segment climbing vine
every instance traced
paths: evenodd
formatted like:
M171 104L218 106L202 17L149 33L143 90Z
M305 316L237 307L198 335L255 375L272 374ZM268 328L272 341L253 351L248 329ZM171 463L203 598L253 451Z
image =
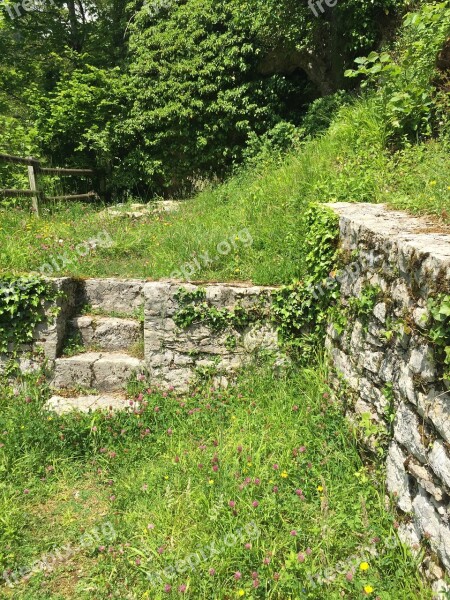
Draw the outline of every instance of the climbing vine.
M339 297L338 285L332 276L337 263L338 233L338 217L328 208L314 204L309 207L304 216L307 234L304 244L306 255L307 275L304 280L282 287L273 294L272 316L282 340L288 349L302 362L308 362L325 337L328 311Z
M180 287L175 297L180 307L174 317L175 323L183 329L197 323L202 323L210 327L213 332L238 330L267 317L276 325L282 344L294 357L306 362L310 360L318 347L324 341L329 311L339 297L338 283L333 277L337 262L338 246L338 217L329 208L312 203L304 214L305 229L308 233L304 242L306 256L307 274L303 281L298 281L280 288L271 294L271 302L269 307L268 298L263 297L253 306L246 308L238 304L232 309L214 307L207 302L205 289L200 288L190 291ZM231 348L235 347L235 339L230 334L227 338L227 347Z
M450 295L440 295L429 300L428 305L431 317L431 321L429 331L429 335L436 348L438 356L441 360L437 361L444 363L444 369L443 378L450 381Z
M194 324L202 323L210 327L212 331L216 333L227 330L242 330L247 326L260 320L267 315L267 308L265 308L265 300L262 296L257 303L247 309L238 303L233 309L223 308L218 308L210 304L206 298L206 290L201 288L191 291L181 287L174 296L180 307L174 317L174 321L178 327L185 329ZM230 345L232 345L232 340L227 340Z
M50 282L38 276L17 277L13 276L3 276L0 281L0 353L14 353L21 345L33 342L33 334L35 327L46 319L44 307L46 302L54 302L59 295Z

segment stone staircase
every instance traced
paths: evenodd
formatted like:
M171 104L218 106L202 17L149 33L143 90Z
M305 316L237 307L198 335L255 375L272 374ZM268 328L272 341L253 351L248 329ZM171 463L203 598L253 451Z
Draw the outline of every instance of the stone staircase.
M131 377L144 371L144 360L135 356L136 352L143 355L143 326L139 319L126 314L122 316L107 316L107 313L126 313L126 309L135 311L140 309L139 286L134 290L133 299L124 297L120 285L114 290L105 290L104 294L98 294L98 285L90 287L96 291L95 295L89 293L89 288L85 287L83 297L79 298L75 309L89 314L77 314L67 321L66 339L76 340L76 348L80 347L80 351L74 355L57 357L54 362L53 376L51 385L55 393L48 402L48 407L60 413L76 409L85 412L99 408L124 408L127 404L125 389ZM116 312L117 306L120 310Z

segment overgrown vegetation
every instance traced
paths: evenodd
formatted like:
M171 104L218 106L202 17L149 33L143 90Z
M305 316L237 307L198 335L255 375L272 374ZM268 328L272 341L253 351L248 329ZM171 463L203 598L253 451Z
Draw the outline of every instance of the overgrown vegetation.
M16 277L2 277L0 292L0 353L9 353L14 354L22 345L31 344L36 326L44 321L58 310L55 305L51 306L59 295L51 283L38 276ZM46 307L49 314L46 314Z
M210 389L209 384L185 397L163 392L143 381L132 383L130 410L119 413L70 414L60 418L42 409L48 392L35 378L23 378L15 389L5 383L0 401L1 542L0 566L13 582L16 570L32 565L60 549L60 557L48 573L40 571L11 588L2 587L2 597L26 600L137 598L183 597L196 599L235 597L281 600L294 596L308 599L374 596L386 600L431 599L431 594L421 584L415 563L397 537L394 519L385 509L385 492L377 470L364 465L358 455L353 436L339 402L332 398L326 384L327 372L319 366L275 379L270 368L259 366L241 377L236 387L220 391ZM97 529L98 537L90 545L80 547L80 542Z

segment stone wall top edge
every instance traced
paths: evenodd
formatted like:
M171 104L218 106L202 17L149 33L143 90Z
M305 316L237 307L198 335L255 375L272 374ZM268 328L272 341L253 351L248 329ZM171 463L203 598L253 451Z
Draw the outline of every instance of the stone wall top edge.
M391 210L383 204L355 203L330 203L326 205L340 217L341 225L341 232L346 233L353 225L357 230L356 235L362 237L367 234L387 241L391 247L394 243L399 247L408 247L416 249L420 254L429 254L443 261L450 261L450 234L437 230L438 226L425 218L412 216L402 211Z
M153 280L129 278L83 278L66 276L54 278L45 277L46 280L56 283L65 281L86 282L93 284L97 282L102 283L128 283L134 285L138 284L145 285L169 285L204 287L219 287L237 289L275 290L281 287L276 285L272 286L254 284L250 282L226 282L204 281L190 281L171 279L163 279Z

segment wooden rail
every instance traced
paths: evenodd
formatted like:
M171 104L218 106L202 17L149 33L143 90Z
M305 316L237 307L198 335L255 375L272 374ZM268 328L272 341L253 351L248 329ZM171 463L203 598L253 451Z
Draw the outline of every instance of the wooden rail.
M46 200L51 200L55 201L62 200L86 200L98 197L95 192L90 192L85 194L54 196L45 196L40 186L40 175L54 174L64 176L84 176L92 179L95 174L95 170L87 169L54 168L42 167L40 162L32 157L28 157L24 158L0 153L0 162L4 162L16 164L26 165L28 169L28 176L30 189L22 190L0 189L0 198L22 196L28 196L32 198L32 208L36 215L39 216L39 207L40 203Z

